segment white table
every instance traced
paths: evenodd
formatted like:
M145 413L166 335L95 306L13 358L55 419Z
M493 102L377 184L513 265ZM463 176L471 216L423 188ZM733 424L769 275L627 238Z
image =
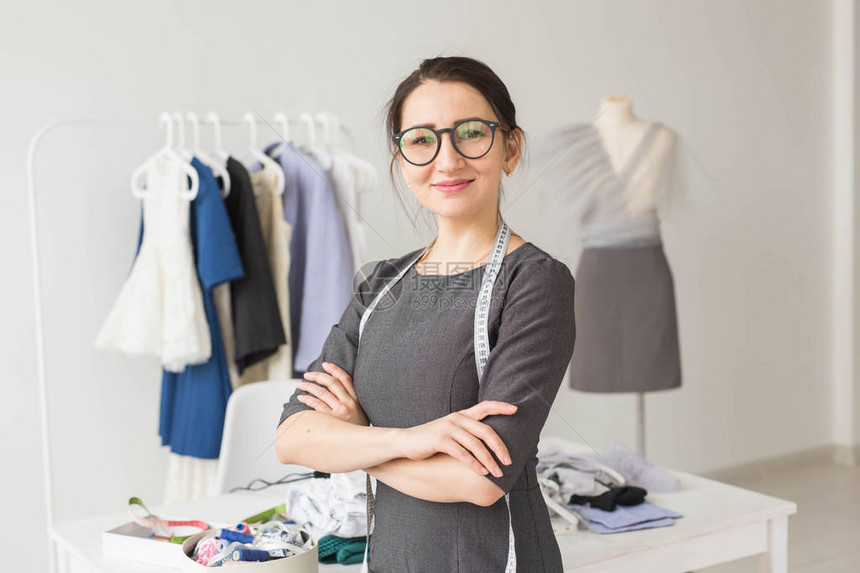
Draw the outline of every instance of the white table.
M684 515L673 526L611 534L598 534L580 530L557 536L566 571L581 573L683 573L748 556L757 556L758 573L787 573L788 517L796 512L797 504L682 472L661 468L681 478L682 490L671 494L648 494L646 500ZM101 533L128 521L126 512L56 524L54 528L54 539L57 546L60 573L98 572L103 573L152 573L172 570L134 562L107 558L101 554ZM232 522L283 502L283 489L270 488L259 492L239 492L191 502L151 508L154 513L172 517L192 517L215 522ZM351 573L360 571L360 565L321 565L319 570L324 573Z
M589 531L577 531L557 537L566 570L581 573L626 573L630 572L683 573L749 556L757 556L758 573L787 573L788 517L798 511L794 503L679 471L660 468L679 477L682 485L681 491L668 494L648 494L646 500L684 515L669 527L631 531L614 534L596 534Z

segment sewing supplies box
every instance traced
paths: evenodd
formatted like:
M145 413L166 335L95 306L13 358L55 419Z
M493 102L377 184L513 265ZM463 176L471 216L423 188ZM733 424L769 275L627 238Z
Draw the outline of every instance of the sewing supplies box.
M102 551L105 556L168 567L177 567L183 558L182 545L152 538L153 530L133 522L129 522L102 533ZM223 527L230 527L224 523Z
M309 550L296 555L262 562L229 562L229 571L239 573L318 573L319 569L318 560L318 544L313 537L314 541L313 547ZM187 539L181 547L183 558L183 571L198 573L209 571L213 569L202 565L193 560L191 556L199 540L213 530L208 530L199 533ZM175 566L176 562L171 563Z

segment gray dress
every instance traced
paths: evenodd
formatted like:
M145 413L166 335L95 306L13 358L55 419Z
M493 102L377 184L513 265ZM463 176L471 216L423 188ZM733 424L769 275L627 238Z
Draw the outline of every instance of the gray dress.
M574 305L574 279L568 267L528 241L505 256L491 296L488 325L491 350L479 388L474 350L474 310L485 266L445 276L421 276L412 267L380 302L367 322L361 340L361 353L357 352L359 323L365 308L396 274L419 254L421 249L378 263L369 278L362 282L338 324L333 326L320 355L307 369L322 372L322 361L335 363L351 374L360 403L373 426L411 428L487 400L499 400L519 405L514 416L497 415L482 419L497 432L511 453L512 465L502 467L503 477L485 476L510 495L518 572L562 572L562 559L536 477L537 442L573 352L575 336ZM374 526L370 540L369 570L374 573L437 572L504 572L508 553L508 514L504 496L489 508L467 503L438 503L411 497L379 481L376 493ZM295 412L311 409L297 400L299 389L284 406L281 422Z
M677 144L672 146L665 164L650 160L648 153L655 138L665 126L651 121L631 156L616 174L595 125L583 123L564 127L553 136L548 152L557 159L543 184L554 191L560 204L552 205L553 212L568 212L574 228L579 229L584 247L576 273L579 288L575 311L579 328L579 338L570 367L570 388L592 392L645 392L678 388L682 382L679 338L673 278L662 246L658 207L673 185L679 181L678 170L687 163L679 162ZM657 178L656 193L649 183Z

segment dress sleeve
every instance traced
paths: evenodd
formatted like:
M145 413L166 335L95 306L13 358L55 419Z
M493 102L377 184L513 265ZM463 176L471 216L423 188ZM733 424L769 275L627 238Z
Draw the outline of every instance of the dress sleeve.
M198 171L201 178L200 186L207 185L207 190L199 189L196 199L191 220L192 231L196 239L197 266L199 279L204 288L209 289L219 284L244 277L244 270L226 207L219 193L216 180L209 169L205 167L206 171Z
M357 353L359 325L367 304L370 304L373 294L371 285L375 284L380 268L386 261L379 261L370 276L356 288L350 301L337 324L333 325L323 345L321 354L310 363L306 371L325 372L321 365L324 362L335 363L352 377ZM288 402L284 406L278 425L295 412L314 409L296 399L301 395L314 396L297 388Z
M694 151L691 143L680 133L672 132L674 137L673 143L665 164L661 170L656 200L662 218L668 217L669 212L679 208L695 208L694 203L706 200L710 200L719 194L718 181L710 172L708 168L701 160Z
M510 466L499 463L503 476L485 475L508 494L524 469L527 460L536 455L539 437L573 354L575 335L574 302L575 280L567 266L556 259L546 258L523 266L511 281L506 297L495 343L491 340L491 348L480 385L478 399L503 401L519 406L514 415L495 415L484 418L482 422L492 427L508 448L512 462Z

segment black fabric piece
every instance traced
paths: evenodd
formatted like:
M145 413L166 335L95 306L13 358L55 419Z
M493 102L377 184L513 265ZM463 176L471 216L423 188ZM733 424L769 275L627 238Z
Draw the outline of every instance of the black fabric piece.
M634 486L623 486L621 487L612 487L607 491L597 496L590 496L572 495L569 501L570 504L574 504L585 505L587 502L591 507L609 511L614 511L617 505L628 506L634 506L643 502L647 492L645 489Z
M231 304L235 346L235 362L240 373L246 368L274 354L280 346L286 343L285 331L281 322L278 301L250 178L247 169L238 161L229 156L226 167L231 181L231 190L225 201L246 276L231 283Z

